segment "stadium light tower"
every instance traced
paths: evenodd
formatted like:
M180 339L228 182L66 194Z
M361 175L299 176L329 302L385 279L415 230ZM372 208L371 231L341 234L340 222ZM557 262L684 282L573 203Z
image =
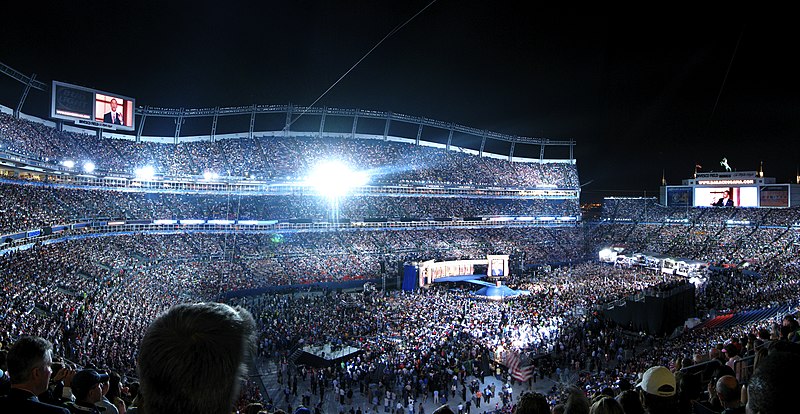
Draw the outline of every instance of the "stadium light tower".
M62 164L63 166L69 169L73 169L75 165L74 161L70 160L66 160L62 162Z

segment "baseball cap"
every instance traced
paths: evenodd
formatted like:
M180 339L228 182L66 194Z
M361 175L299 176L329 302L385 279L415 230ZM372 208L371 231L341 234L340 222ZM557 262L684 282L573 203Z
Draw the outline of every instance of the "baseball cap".
M71 382L71 387L77 391L88 390L95 385L106 381L109 379L109 375L104 373L103 374L91 369L85 369L76 373Z
M664 397L674 396L676 393L676 382L674 374L665 367L661 366L655 366L650 368L643 374L641 382L637 386L646 392L653 395Z

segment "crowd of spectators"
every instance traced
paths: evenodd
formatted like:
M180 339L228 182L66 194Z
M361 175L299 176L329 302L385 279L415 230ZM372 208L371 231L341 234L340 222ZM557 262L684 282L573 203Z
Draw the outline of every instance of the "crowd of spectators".
M574 189L579 186L576 166L571 163L516 162L409 144L362 139L324 138L263 137L184 142L165 144L113 138L99 139L94 135L59 131L45 125L0 114L0 142L5 150L55 164L68 160L80 163L90 160L102 171L131 174L138 168L150 165L159 173L174 177L187 176L202 176L206 171L225 176L253 177L270 181L303 181L319 162L334 159L369 172L375 184L395 184L402 183L507 187L553 187Z
M397 245L390 232L357 231L349 232L320 232L277 234L207 234L139 235L96 237L43 245L5 254L0 258L1 280L7 306L0 321L1 342L27 332L52 338L57 350L79 359L84 353L71 348L79 337L84 350L104 341L115 343L118 335L125 335L129 329L113 329L119 313L150 311L150 316L172 303L193 298L215 299L222 292L282 285L378 278L381 274L381 262L389 261L389 270L395 275L398 263L419 258L479 258L513 247L511 240L518 240L517 250L526 252L531 259L547 257L533 256L552 249L532 249L520 240L548 237L542 229L493 229L480 233L461 229L395 231L404 235ZM107 336L99 335L96 327L90 340L90 327L105 324L115 333ZM117 356L119 352L104 351L104 357ZM138 301L156 301L145 307ZM110 305L99 310L98 303ZM63 337L54 333L63 330Z
M402 230L380 231L368 230L329 232L247 233L208 233L146 234L99 237L54 244L49 248L56 251L76 245L103 246L105 250L118 245L124 247L131 256L125 260L161 261L176 258L188 259L225 257L243 261L245 270L252 269L231 282L232 286L257 287L287 284L376 278L379 274L381 261L398 264L408 261L438 259L485 258L487 254L515 254L528 263L541 263L568 259L579 261L583 253L569 244L558 245L553 235L568 240L575 240L579 233L575 228L561 228L553 229L530 227L525 228L496 228L477 230L452 228L433 230ZM31 254L22 251L10 254L22 255ZM390 265L390 270L395 271L397 266ZM101 250L91 255L96 258Z
M498 303L475 299L467 293L440 287L424 291L360 298L356 303L339 294L314 296L268 295L239 299L237 303L251 310L260 324L260 354L283 366L297 344L341 343L365 349L366 353L336 370L316 372L306 378L308 387L348 389L373 390L382 397L388 389L403 398L448 393L455 373L458 388L475 405L474 394L466 377L482 374L490 354L500 347L536 355L550 355L548 362L536 363L536 376L558 378L569 372L579 373L578 382L590 394L622 379L632 381L649 366L657 364L675 368L673 361L716 346L723 337L747 335L741 330L764 330L769 324L739 327L739 331L696 331L669 342L634 335L601 319L593 312L596 306L664 282L664 275L639 270L588 263L529 274L518 274L508 281L509 285L530 291L532 295ZM0 342L6 343L23 334L34 334L51 339L56 352L82 365L98 364L132 376L139 335L154 317L177 302L215 299L222 289L252 287L242 275L248 273L247 260L213 261L202 257L224 255L227 247L224 235L184 235L105 237L36 247L2 257L3 290L9 305L3 315ZM242 257L264 255L252 249L263 244L280 245L286 242L271 242L242 234L235 255ZM754 294L745 299L761 307L786 299ZM325 240L305 240L300 252L314 245L323 251L331 245ZM767 285L765 279L764 292L784 290L781 284ZM703 290L710 300L718 300L718 289ZM639 352L645 340L654 341L646 353ZM415 238L435 240L435 232ZM560 398L556 392L549 396L555 403ZM365 235L353 236L351 241L363 240ZM732 281L719 280L733 287Z
M100 219L253 219L303 219L324 221L333 218L327 201L311 196L261 196L148 193L81 189L0 183L0 231L6 234L73 222ZM758 271L770 266L783 266L792 256L797 244L797 232L790 228L797 209L763 210L752 217L770 216L770 222L778 222L778 217L783 218L782 226L727 224L713 214L701 214L710 209L691 209L700 211L695 222L602 222L583 236L555 229L539 230L547 234L542 244L534 240L523 250L536 249L538 243L546 251L551 246L559 247L547 260L555 261L568 250L568 260L592 253L596 246L615 244L624 245L631 251L653 252L703 261L716 265L746 265L750 270ZM574 202L554 200L417 197L361 196L342 200L337 218L350 220L459 218L550 213L566 213L574 207ZM400 232L390 232L400 245L406 237Z
M508 198L396 196L352 196L341 199L334 210L327 199L313 195L269 195L157 193L71 188L60 186L11 183L0 183L0 210L4 213L0 219L0 234L35 229L45 226L99 219L147 220L168 219L282 220L301 219L324 221L335 218L359 221L367 219L407 220L412 219L422 220L438 218L465 218L507 216L525 216L576 217L580 215L577 200L563 200Z
M285 359L296 344L344 343L366 349L367 354L347 365L343 371L331 373L328 382L336 378L354 388L361 381L384 380L384 386L405 389L405 385L413 384L415 394L422 378L429 377L431 394L435 388L447 393L452 370L467 372L462 364L471 359L469 374L475 374L487 356L485 352L502 346L508 349L525 349L537 353L557 353L559 361L579 358L585 351L575 333L583 331L586 307L659 281L659 277L641 275L637 283L626 285L623 273L631 270L584 265L531 279L521 278L512 282L532 290L532 296L500 304L472 299L467 293L437 289L414 293L399 293L362 302L355 308L339 295L313 296L297 299L284 295L272 295L242 299L239 303L252 310L261 324L260 346L263 355ZM139 334L158 313L177 303L213 297L219 284L243 270L224 262L179 262L161 263L155 260L134 266L124 255L134 246L119 245L110 250L103 263L104 282L87 286L77 294L63 288L42 292L54 305L46 309L39 304L30 312L37 323L9 315L4 316L3 343L23 333L52 338L56 352L84 365L99 361L115 371L132 375ZM42 264L37 270L51 268L51 252L36 247L25 256L39 258ZM25 301L33 298L12 296L17 300L11 308L25 309ZM98 272L81 268L76 277L85 280ZM99 246L84 242L76 253L88 253ZM163 243L181 250L193 248L171 239ZM10 287L23 280L15 279L3 284ZM601 286L588 295L587 285ZM64 259L70 255L63 252L56 256ZM464 301L470 302L465 314Z
M655 200L638 198L630 199L615 198L606 200L601 225L595 227L587 236L588 244L603 246L614 245L625 246L629 252L652 252L707 262L713 266L732 266L758 272L790 266L800 241L800 233L795 229L800 212L798 208L765 209L753 208L669 208L658 205Z
M649 198L634 197L622 198L611 197L604 199L602 210L602 220L606 222L662 224L670 224L685 223L696 225L705 225L724 226L729 222L754 226L786 227L797 223L800 218L800 211L796 208L760 208L750 207L722 208L700 207L667 207L659 204L657 199L653 197Z
M409 400L445 399L463 405L509 413L515 403L504 390L485 389L477 383L486 375L498 374L511 388L512 379L500 368L504 353L524 354L534 368L533 380L549 377L577 387L562 395L555 388L545 397L550 405L578 413L578 407L613 406L603 395L619 397L620 412L629 413L625 392L630 384L642 380L641 402L650 413L658 403L646 393L667 397L673 412L688 413L696 403L717 412L743 402L725 390L752 379L756 401L771 372L743 370L737 360L767 353L766 349L800 341L800 326L792 316L720 329L694 329L676 337L660 338L629 331L604 318L599 306L644 291L683 282L680 276L585 261L597 246L618 244L634 251L650 251L705 261L723 270L711 275L697 291L699 309L730 312L796 303L800 293L800 261L797 257L797 209L665 208L650 199L614 199L606 203L603 222L586 231L578 227L515 227L275 232L140 234L80 238L8 252L0 257L0 282L5 306L0 312L0 344L6 345L27 334L51 340L54 353L80 366L98 366L133 377L143 331L160 314L178 303L218 300L227 292L287 285L374 279L408 261L485 258L487 254L510 254L520 266L506 282L531 294L496 303L477 298L456 284L414 291L349 294L329 292L318 295L266 294L228 300L250 310L257 319L259 356L275 364L278 382L287 384L286 398L301 380L312 395L302 396L307 407L323 400L326 392L338 394L341 408L355 389L372 402L372 412L406 407ZM48 127L0 114L0 137L4 149L54 162L64 158L108 160L107 169L126 172L147 162L172 175L199 174L209 169L276 180L299 180L319 161L332 156L373 171L376 182L577 188L577 172L572 164L522 164L409 145L365 140L262 138L171 144L137 143L55 131ZM327 219L330 213L325 203L311 196L252 196L121 192L0 183L0 231L17 231L88 218L156 219L160 218ZM516 199L363 196L343 201L338 215L343 218L467 217L540 213L572 215L577 207L569 202ZM356 358L322 371L291 365L297 345L350 345L365 351ZM708 395L701 398L699 380L683 367L706 362L718 369ZM258 400L272 407L292 409L263 397L254 384L245 387L241 405ZM521 271L526 263L573 263L534 272Z
M706 388L697 375L681 383L681 368L715 359L718 366L729 365L766 347L768 341L789 340L789 333L798 329L781 327L781 320L763 321L724 330L695 330L673 339L658 338L626 331L595 314L581 311L639 289L663 283L662 276L633 270L587 264L518 278L509 282L531 289L533 296L497 304L473 300L463 292L441 289L396 295L365 302L362 308L354 309L339 296L267 296L242 299L241 303L254 310L262 330L261 352L284 362L294 344L315 344L340 341L367 349L368 353L337 370L319 372L322 383L342 384L345 389L376 389L368 385L371 381L379 384L375 393L381 396L388 390L402 400L409 395L416 400L449 393L450 373L455 373L456 389L466 388L460 400L456 391L454 404L470 401L474 408L481 397L466 379L470 374L481 378L480 366L490 350L525 346L534 353L548 353L553 359L535 361L535 377L558 379L577 387L562 395L555 387L546 397L552 405L575 404L573 393L594 397L586 407L603 394L618 395L642 380L641 375L651 367L663 365L678 375L671 396L676 396L672 412L690 412L677 408L679 393L700 392ZM705 397L704 404L715 404L719 413L719 400L713 395ZM491 402L500 408L501 400L496 393ZM502 406L508 408L514 404L502 398ZM315 318L321 312L326 315L325 319ZM590 289L587 285L597 285L602 289ZM371 345L371 337L377 338L377 344Z

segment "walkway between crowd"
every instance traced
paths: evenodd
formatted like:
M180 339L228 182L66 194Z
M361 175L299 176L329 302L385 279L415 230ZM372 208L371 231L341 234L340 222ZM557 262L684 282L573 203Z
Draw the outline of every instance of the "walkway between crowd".
M455 399L450 392L445 398L441 396L438 403L434 401L434 393L429 393L427 400L421 395L414 402L414 414L430 414L442 404L448 404L454 413L459 413L459 404L463 409L460 414L490 413L503 408L502 400L500 396L506 384L495 376L488 376L482 379L469 375L464 382L458 381ZM287 383L285 376L280 384L277 373L280 368L272 361L262 360L257 368L268 394L265 400L271 399L275 409L282 409L290 414L303 403L303 398L310 398L309 408L314 412L314 408L320 401L319 393L311 393L310 381L297 380L296 392ZM385 399L382 395L375 406L368 394L362 394L360 390L354 388L352 398L344 397L344 404L340 404L340 396L335 392L334 387L329 384L324 394L324 399L320 408L320 412L328 414L356 412L360 409L362 414L375 413L386 413ZM515 382L511 387L513 399L508 408L518 399L522 392L530 390L546 395L551 392L556 383L549 378L539 379L535 382L531 381L531 387L526 383ZM496 390L487 404L484 398L478 408L469 386L475 379L482 393L487 388ZM402 398L403 390L391 389L398 397L390 403L390 412L394 414L398 413L398 402L402 404L404 413L409 414L408 402ZM463 385L467 385L466 396L471 402L468 410L466 401L461 398Z

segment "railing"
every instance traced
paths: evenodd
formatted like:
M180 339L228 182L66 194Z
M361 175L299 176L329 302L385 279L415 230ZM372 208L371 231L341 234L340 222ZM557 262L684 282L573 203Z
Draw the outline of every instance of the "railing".
M201 178L190 178L138 179L131 177L108 175L102 176L49 174L44 173L44 182L13 179L0 180L10 184L31 184L58 187L106 190L115 190L124 189L136 192L180 194L190 192L199 192L223 195L298 195L309 196L318 194L316 189L303 182L274 182L229 178L214 180L205 180ZM533 199L579 199L579 190L572 189L493 187L453 185L431 185L423 183L406 183L408 184L366 185L352 189L351 194L356 196L363 195L386 195L455 196L484 198Z
M477 221L453 220L448 221L421 221L399 222L395 221L377 222L349 222L343 223L315 222L299 223L271 221L254 222L244 220L245 224L232 220L227 224L220 224L210 220L194 220L190 221L170 220L171 224L113 222L75 223L52 227L61 229L50 234L46 234L39 229L32 230L11 235L0 236L0 255L13 251L30 248L36 243L48 244L84 238L134 234L176 234L189 232L208 233L256 233L279 232L355 231L359 230L372 231L457 228L472 229L480 228L535 227L551 227L564 228L580 226L578 221Z

